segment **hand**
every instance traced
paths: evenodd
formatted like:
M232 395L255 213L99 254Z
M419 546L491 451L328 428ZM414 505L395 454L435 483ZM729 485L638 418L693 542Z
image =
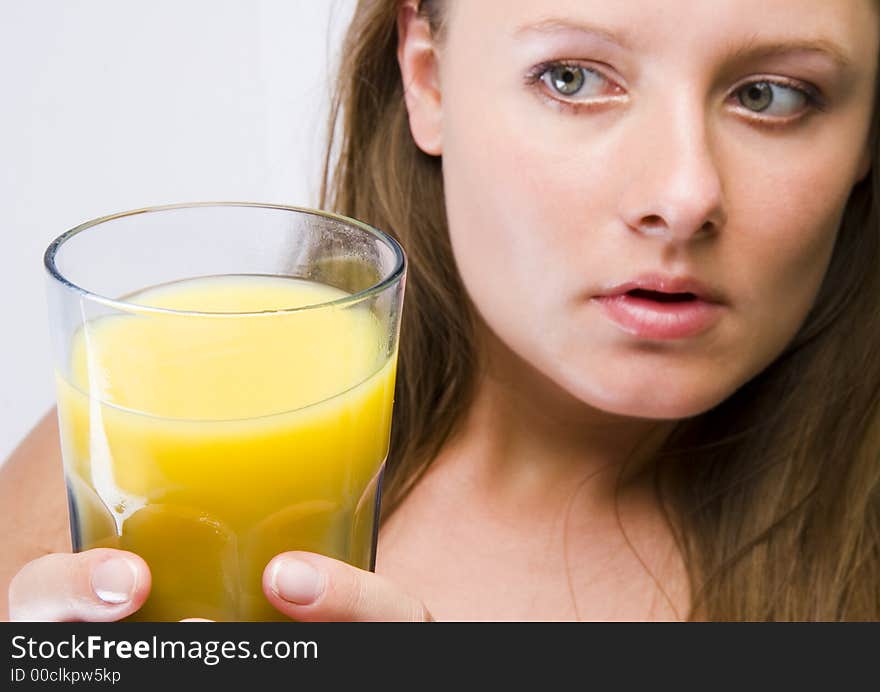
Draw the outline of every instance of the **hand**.
M9 617L11 621L87 621L104 622L122 619L136 611L146 601L151 585L150 570L143 559L131 552L101 548L74 554L59 553L46 555L28 563L13 577L9 589Z
M420 600L404 592L385 577L318 554L305 552L288 552L277 556L268 564L263 574L263 590L272 605L282 613L298 621L433 621L432 616Z
M27 564L14 576L9 589L9 615L11 621L85 621L104 622L122 619L134 613L145 601L150 591L151 575L146 562L134 553L110 549L93 549L82 553L46 555ZM314 553L290 552L277 556L267 565L263 575L263 590L270 603L283 614L300 621L431 621L432 617L422 602L403 592L384 577Z

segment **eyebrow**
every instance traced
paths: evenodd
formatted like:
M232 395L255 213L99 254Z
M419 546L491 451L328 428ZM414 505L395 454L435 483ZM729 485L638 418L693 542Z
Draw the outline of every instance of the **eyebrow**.
M738 60L761 58L783 57L787 55L806 54L816 55L828 59L839 68L845 70L852 68L853 61L844 49L836 43L828 39L823 38L786 40L762 42L755 36L744 45L736 48L730 54L731 59Z
M534 23L527 24L519 27L514 31L514 37L523 38L530 34L548 35L571 32L589 35L599 38L607 42L615 44L623 48L629 48L632 42L625 33L619 33L597 26L586 23L573 21L568 19L552 18L547 18Z
M850 69L854 64L846 51L834 41L824 38L762 41L758 36L754 36L743 45L730 50L729 59L736 60L778 57L797 54L813 54L825 57L842 69ZM517 38L523 38L530 34L549 35L571 32L594 36L606 42L628 49L636 43L627 32L617 32L588 23L560 18L547 18L517 28L513 35Z

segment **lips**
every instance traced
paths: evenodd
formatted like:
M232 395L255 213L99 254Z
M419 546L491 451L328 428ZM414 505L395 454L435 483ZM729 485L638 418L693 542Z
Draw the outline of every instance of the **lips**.
M724 311L724 302L720 292L694 278L668 276L652 274L642 276L634 280L614 286L593 297L593 301L599 305L608 318L626 333L644 339L667 340L682 339L699 335L715 325Z

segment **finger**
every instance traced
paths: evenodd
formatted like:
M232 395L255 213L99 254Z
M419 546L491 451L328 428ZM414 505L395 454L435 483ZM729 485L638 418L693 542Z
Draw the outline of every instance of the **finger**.
M12 580L9 590L10 621L113 621L126 617L140 608L150 591L151 579L149 568L142 558L130 552L110 549L95 549L75 554L50 554L37 559L24 566Z
M303 552L288 552L275 557L267 566L263 575L263 590L272 605L285 615L299 621L429 621L433 618L420 600L405 593L384 577L318 554Z

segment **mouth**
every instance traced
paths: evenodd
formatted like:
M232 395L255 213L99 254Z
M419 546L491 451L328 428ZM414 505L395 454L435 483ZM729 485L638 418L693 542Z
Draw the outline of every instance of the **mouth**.
M694 337L705 332L717 323L723 314L724 306L717 293L694 280L649 276L613 288L602 294L593 297L592 301L601 307L605 316L619 328L629 335L644 339L669 341Z
M662 303L679 303L696 300L699 300L695 294L690 292L668 293L644 289L633 289L624 293L631 298Z

